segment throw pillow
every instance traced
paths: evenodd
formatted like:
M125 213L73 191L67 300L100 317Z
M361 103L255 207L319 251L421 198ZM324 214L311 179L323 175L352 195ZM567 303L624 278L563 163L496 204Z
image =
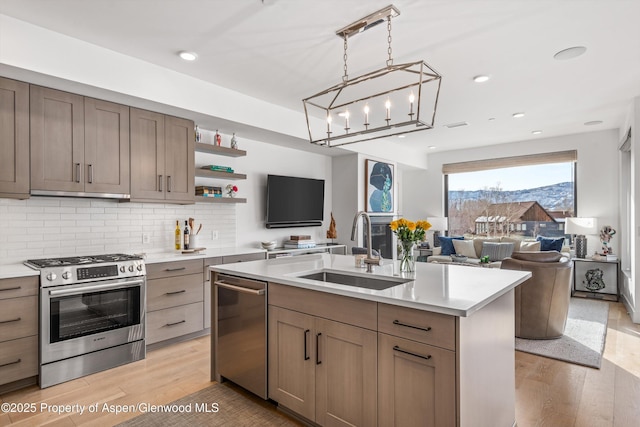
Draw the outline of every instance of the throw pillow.
M484 242L482 250L481 257L488 256L491 262L497 261L501 261L505 258L510 257L513 252L514 244L510 242L506 243Z
M541 242L538 241L534 242L523 241L520 245L520 252L525 252L540 251Z
M499 238L477 237L476 237L472 240L474 241L474 246L476 253L476 254L474 258L480 258L481 256L482 250L482 246L484 242L500 242Z
M476 255L473 242L472 240L460 240L454 239L452 241L456 254L459 255L465 256L469 258L476 258Z
M564 237L554 238L549 238L542 236L537 236L536 240L539 241L541 245L540 248L541 251L556 251L561 252L564 242Z
M452 240L462 240L465 238L461 236L457 237L445 237L441 236L439 237L441 248L441 255L451 255L456 253L453 245Z

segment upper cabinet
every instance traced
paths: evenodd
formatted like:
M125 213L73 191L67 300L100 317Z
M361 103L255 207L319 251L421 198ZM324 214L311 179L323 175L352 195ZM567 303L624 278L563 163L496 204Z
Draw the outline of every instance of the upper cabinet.
M131 162L132 166L131 183L131 195L132 201L158 201L189 204L194 202L195 185L193 179L195 166L194 159L195 145L194 124L191 120L182 119L148 111L131 108Z
M29 84L0 77L0 197L29 198Z
M85 193L117 198L127 198L129 193L129 107L92 99L69 93L32 85L30 93L31 103L30 121L31 137L31 193L49 195L71 193L78 195Z

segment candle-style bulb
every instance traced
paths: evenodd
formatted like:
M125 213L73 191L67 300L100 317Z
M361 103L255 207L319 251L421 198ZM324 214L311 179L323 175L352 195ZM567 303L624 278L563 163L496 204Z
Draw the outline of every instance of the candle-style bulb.
M409 115L412 119L413 114L414 116L413 110L413 106L415 98L415 97L412 91L409 96L410 106L410 111Z
M385 101L386 113L386 120L388 125L390 120L390 111L391 103L389 99L387 99L386 103Z
M332 119L331 115L327 115L327 133L330 134L331 132L331 127Z
M369 104L365 104L364 109L364 117L365 121L364 125L366 129L368 129L369 121L369 113L370 109L368 105Z
M410 104L411 102L412 104L415 100L415 97L412 91L409 97Z

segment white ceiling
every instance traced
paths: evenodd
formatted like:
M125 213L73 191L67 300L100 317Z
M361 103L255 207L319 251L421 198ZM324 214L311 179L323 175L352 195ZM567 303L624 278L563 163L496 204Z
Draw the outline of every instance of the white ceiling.
M458 1L394 0L402 15L392 21L394 63L424 60L443 75L435 129L416 133L394 142L421 149L450 150L622 127L632 98L640 96L640 0L476 0ZM302 99L340 82L343 71L343 45L334 31L389 4L390 0L134 0L0 0L0 13L268 101L302 112ZM381 25L349 40L349 76L355 76L384 66L387 53L385 25ZM552 59L556 52L572 46L587 46L586 54L564 62ZM190 64L175 56L182 49L198 52L198 60ZM471 80L477 74L490 74L490 81L479 85ZM448 129L443 124L467 121L468 127ZM584 126L586 121L603 120L602 125ZM512 113L523 111L526 117L513 120ZM532 135L532 130L543 130L542 135Z

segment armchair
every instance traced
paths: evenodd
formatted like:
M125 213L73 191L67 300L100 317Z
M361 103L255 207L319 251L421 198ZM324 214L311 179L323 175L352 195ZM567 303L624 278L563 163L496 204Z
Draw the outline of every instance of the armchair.
M563 335L568 314L571 291L572 261L556 251L546 251L542 252L514 252L511 257L502 260L501 269L532 271L532 277L515 289L515 336L520 338L533 339L549 339L558 338Z

